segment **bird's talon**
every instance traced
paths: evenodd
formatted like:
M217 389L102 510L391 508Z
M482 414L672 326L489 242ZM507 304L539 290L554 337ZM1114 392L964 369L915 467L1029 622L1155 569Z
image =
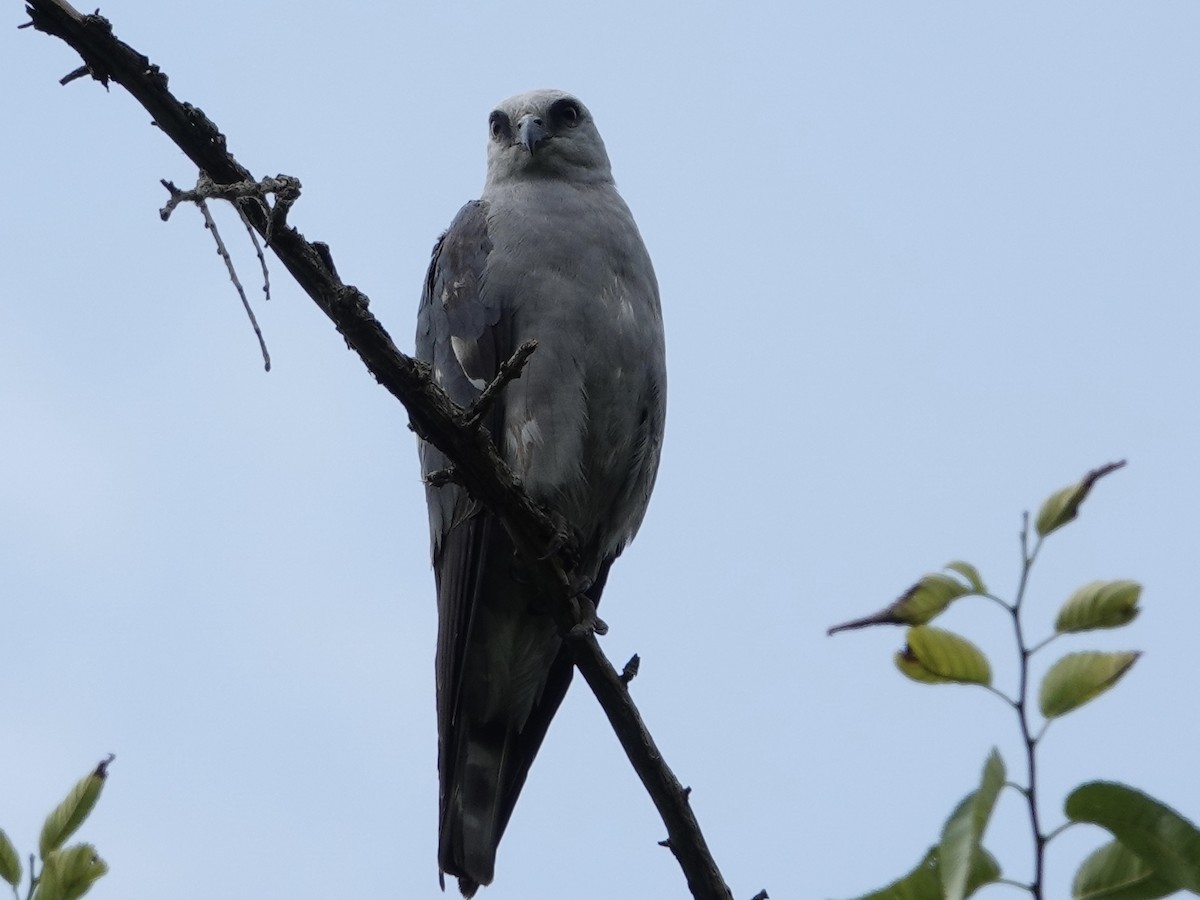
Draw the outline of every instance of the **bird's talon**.
M556 523L556 532L539 559L545 560L557 554L565 548L571 545L573 537L571 530L564 518L558 515Z
M606 623L598 617L595 603L585 594L581 592L575 596L579 621L570 629L570 635L574 637L584 637L591 634L603 636L609 631ZM590 588L590 579L588 584Z

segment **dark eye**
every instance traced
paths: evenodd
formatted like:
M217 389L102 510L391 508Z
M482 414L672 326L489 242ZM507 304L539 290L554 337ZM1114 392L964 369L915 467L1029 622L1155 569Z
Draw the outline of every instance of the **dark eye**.
M554 121L561 127L573 128L577 126L582 118L582 113L577 103L564 99L556 102L551 109L551 114Z
M509 118L506 114L498 110L492 112L489 118L489 131L492 139L498 141L511 139L511 127Z

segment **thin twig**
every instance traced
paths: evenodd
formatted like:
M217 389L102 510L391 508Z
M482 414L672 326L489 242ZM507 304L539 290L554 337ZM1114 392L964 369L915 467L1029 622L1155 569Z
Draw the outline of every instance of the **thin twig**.
M1029 720L1029 661L1031 653L1026 644L1020 616L1030 572L1042 544L1042 537L1038 537L1030 551L1029 538L1029 515L1027 511L1023 516L1023 522L1020 534L1020 545L1022 568L1016 595L1010 609L1020 660L1018 697L1015 707L1025 748L1029 784L1025 793L1033 835L1035 856L1034 877L1030 890L1035 900L1042 900L1042 888L1044 877L1045 838L1041 831L1037 803L1036 738L1032 735Z
M1028 649L1028 655L1031 657L1046 646L1056 639L1061 636L1061 632L1055 632Z
M280 175L259 180L246 179L230 183L218 182L202 172L192 190L173 190L167 204L160 209L160 217L166 222L179 203L216 199L226 200L231 202L254 200L259 202L263 208L268 208L267 195L276 195L276 206L280 207L283 216L300 194L300 182L290 176ZM239 211L246 208L238 203Z
M59 84L65 86L73 81L90 74L88 67L85 65L77 68L61 78Z
M1082 823L1068 820L1049 832L1045 837L1045 842L1047 844L1063 832L1072 827Z
M263 280L263 286L264 300L269 301L271 297L270 290L270 273L258 236L239 203L234 205L251 241L259 261Z
M36 859L35 854L31 853L29 856L29 860L30 882L27 895L26 900L31 900L40 880L40 875L38 875L35 867Z
M453 483L457 484L459 481L454 466L450 466L445 468L432 471L424 476L425 483L433 487L442 487Z
M1003 786L1015 790L1023 796L1027 796L1028 792L1027 787L1011 780L1006 780Z
M999 698L1007 705L1014 708L1017 708L1017 701L1010 697L1002 691L989 684L982 684L981 686Z
M505 387L512 381L519 377L528 360L537 348L538 344L537 340L527 340L518 347L511 357L500 365L496 375L470 407L464 417L464 427L477 428L486 416Z
M1011 614L1012 608L1006 601L999 597L990 593L985 593L980 595L996 603L1003 609Z
M1012 886L1028 893L1033 893L1033 887L1029 884L1006 878L999 878L991 883Z
M181 191L172 182L165 180L160 181L170 194L168 204L159 212L165 222L169 217L171 212L181 201L190 200L199 208L205 221L205 226L212 234L216 243L218 253L222 258L258 341L266 372L271 370L270 356L261 330L236 271L233 261L222 239L216 223L204 197L217 195L208 190L211 181L202 174L198 182L197 188L191 191ZM247 221L243 214L242 221Z
M271 368L270 358L263 334L238 276L231 257L225 246L206 202L202 200L196 204L203 214L207 228L211 231L217 244L218 252L222 257L226 264L228 272L238 294L258 342L264 363L265 371L269 372Z

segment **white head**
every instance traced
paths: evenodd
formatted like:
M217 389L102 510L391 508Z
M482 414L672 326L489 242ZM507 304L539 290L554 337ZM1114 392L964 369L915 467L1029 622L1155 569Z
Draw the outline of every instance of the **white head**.
M552 178L585 183L612 183L610 163L602 140L586 107L573 95L557 90L538 90L514 96L498 104L489 117L489 133L487 185L494 186L512 180Z

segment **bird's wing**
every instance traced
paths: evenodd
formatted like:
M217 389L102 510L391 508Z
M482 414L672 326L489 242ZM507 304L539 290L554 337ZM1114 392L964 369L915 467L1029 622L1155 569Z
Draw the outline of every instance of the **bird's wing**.
M499 596L528 591L512 575L513 547L501 525L455 484L427 488L433 562L437 585L439 622L436 670L439 747L440 817L444 827L439 852L443 868L459 875L468 870L485 873L490 881L491 858L473 859L468 854L481 846L493 853L534 753L500 753L484 767L490 774L482 785L467 776L469 751L490 739L475 733L480 675L486 655L485 607ZM436 245L425 282L418 319L417 356L431 365L436 382L460 405L469 406L512 352L511 309L482 283L493 245L488 233L486 201L474 201L465 205ZM487 821L488 836L464 849L459 828L448 828L447 822L459 822L463 806L490 810L479 818ZM421 441L420 456L424 475L446 467L449 461L435 448ZM492 409L484 424L498 444L504 425L505 405L502 398ZM498 735L490 743L501 746L513 740L513 735ZM464 713L464 704L476 711Z
M488 234L486 202L474 201L464 206L435 246L425 281L419 310L416 343L417 357L431 365L436 382L461 406L470 405L495 374L499 364L511 355L511 329L499 298L490 298L482 288L483 273L493 246ZM452 721L461 675L463 653L468 640L474 604L479 588L478 576L493 530L486 527L477 504L456 484L427 488L433 560L438 584L439 630L437 669L439 730L445 737ZM422 441L419 449L423 475L446 467L450 463L437 449ZM495 403L485 424L495 440L503 429L503 403Z

